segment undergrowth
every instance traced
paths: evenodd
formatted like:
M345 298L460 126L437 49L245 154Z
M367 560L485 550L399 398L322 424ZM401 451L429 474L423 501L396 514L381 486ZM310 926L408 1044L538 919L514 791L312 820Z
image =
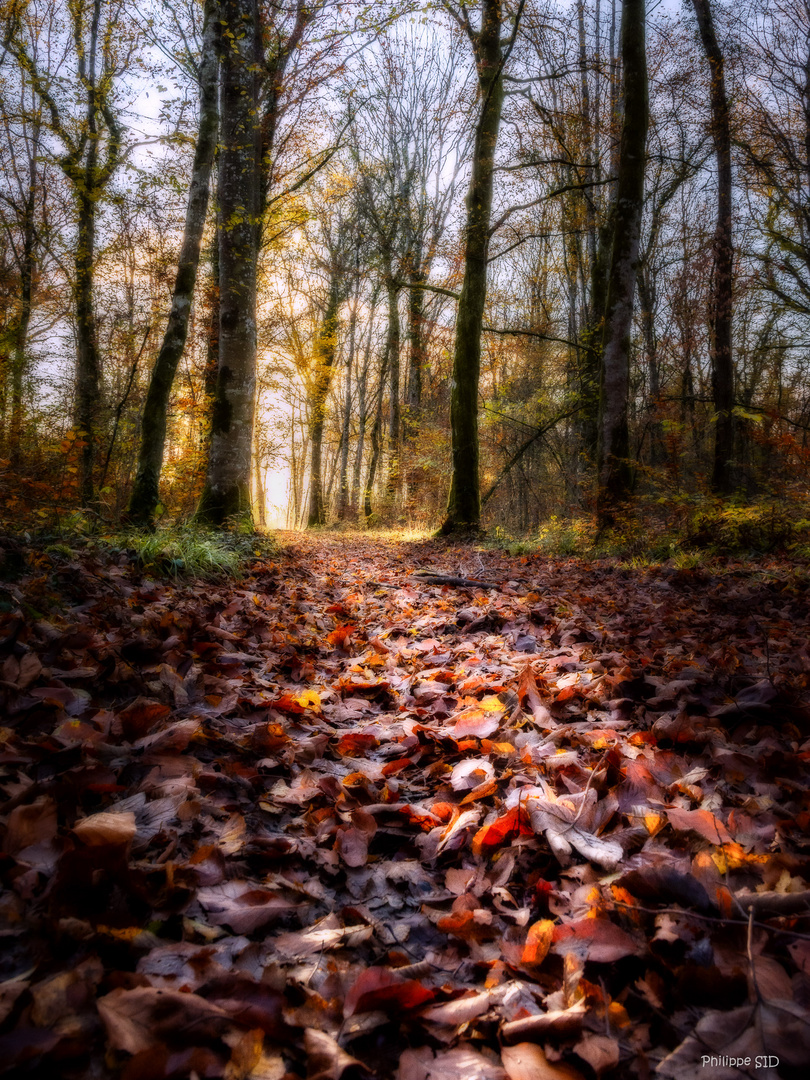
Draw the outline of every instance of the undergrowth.
M214 531L191 526L178 526L154 531L130 529L114 533L89 535L79 530L61 530L56 534L7 533L0 540L0 579L16 580L27 571L29 564L60 565L79 555L94 555L123 564L129 563L153 577L213 580L239 576L253 560L278 554L278 543L270 535Z
M594 516L551 516L533 536L520 538L510 536L498 527L491 536L492 542L513 554L537 553L553 557L574 557L588 559L618 558L636 566L667 562L679 569L692 569L723 556L754 557L778 555L801 561L810 559L810 506L803 502L770 501L746 504L703 497L677 500L640 501L623 515L620 524L599 534Z
M129 531L106 541L111 549L119 552L123 550L149 573L169 576L210 579L239 576L244 566L253 558L267 553L268 539L261 537L211 531L190 527L155 531Z

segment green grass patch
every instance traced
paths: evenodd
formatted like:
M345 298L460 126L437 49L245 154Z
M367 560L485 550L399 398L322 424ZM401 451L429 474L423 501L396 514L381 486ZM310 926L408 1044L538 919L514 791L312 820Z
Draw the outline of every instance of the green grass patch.
M267 556L277 552L277 545L270 537L257 534L250 535L209 530L188 526L154 531L130 531L107 539L105 546L119 554L123 551L146 571L155 575L176 578L200 578L210 580L240 576L245 567L256 558Z

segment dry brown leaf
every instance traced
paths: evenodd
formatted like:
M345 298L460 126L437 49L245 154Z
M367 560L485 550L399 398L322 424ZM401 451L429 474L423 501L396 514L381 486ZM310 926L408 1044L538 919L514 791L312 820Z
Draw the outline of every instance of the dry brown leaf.
M198 1045L201 1040L220 1035L231 1024L228 1015L220 1008L195 994L144 987L129 990L117 988L97 1001L98 1011L106 1028L109 1045L114 1049L134 1054L147 1050L168 1037L174 1041L187 1039L189 1045Z
M304 1046L307 1056L307 1080L339 1080L347 1069L360 1069L360 1075L364 1076L369 1075L358 1060L343 1050L335 1040L325 1032L309 1028L304 1033Z
M574 1047L575 1053L590 1065L599 1078L603 1072L614 1068L618 1065L620 1056L620 1049L618 1041L610 1036L597 1034L587 1034Z
M128 811L119 813L101 812L77 821L73 828L74 833L86 846L116 846L125 847L131 843L137 832L137 827L134 812Z
M553 1063L548 1061L542 1047L533 1043L526 1042L501 1048L502 1061L509 1080L585 1080L580 1072L566 1063Z

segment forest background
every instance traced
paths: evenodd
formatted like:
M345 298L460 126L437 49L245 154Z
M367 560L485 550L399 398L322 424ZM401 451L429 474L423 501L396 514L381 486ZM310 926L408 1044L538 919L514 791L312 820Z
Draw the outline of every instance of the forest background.
M258 525L384 524L539 535L563 550L580 550L611 529L622 545L640 542L635 516L640 512L665 555L683 544L720 543L757 550L806 545L807 357L810 302L810 8L804 0L668 3L604 0L408 4L312 2L126 5L105 0L13 2L2 7L0 224L0 486L4 527L42 530L196 520L217 525L252 519Z

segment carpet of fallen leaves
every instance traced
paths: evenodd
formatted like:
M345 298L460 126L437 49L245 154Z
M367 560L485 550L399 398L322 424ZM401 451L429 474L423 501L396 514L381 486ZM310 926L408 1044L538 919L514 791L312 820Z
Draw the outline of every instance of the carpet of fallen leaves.
M810 610L810 576L786 565L729 563L719 571L627 568L370 538L289 536L277 557L260 559L242 580L217 585L148 580L126 556L33 554L26 575L0 589L0 870L0 1073L45 1078L312 1080L520 1080L806 1078L810 1064ZM477 584L442 584L436 574Z

